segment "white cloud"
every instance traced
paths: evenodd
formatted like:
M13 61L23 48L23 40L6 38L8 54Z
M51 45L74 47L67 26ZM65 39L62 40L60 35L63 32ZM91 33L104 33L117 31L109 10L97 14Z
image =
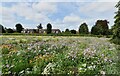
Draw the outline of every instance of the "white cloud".
M65 25L65 28L78 30L79 27L81 23L86 22L85 20L79 17L79 16L72 13L72 14L69 15L64 17L63 21L62 22L64 27ZM65 30L65 29L64 28L64 30Z
M1 2L118 2L120 0L1 0Z
M110 27L113 26L114 22L113 24L114 16L114 14L116 10L115 8L116 2L93 2L89 3L85 5L81 6L83 7L79 6L79 9L78 9L80 13L84 14L86 17L89 17L85 20L88 21L90 24L92 22L93 25L92 26L94 25L96 21L102 19L102 20L106 19L111 23L109 25ZM89 21L91 18L92 21L91 22Z
M77 24L81 22L82 21L84 20L80 19L80 17L76 15L72 14L69 15L64 17L63 22L63 23L72 24Z
M24 17L25 17L26 20L31 20L37 22L38 22L39 19L39 21L43 20L45 21L48 19L47 16L43 15L44 14L39 13L31 8L31 6L30 8L28 3L19 3L17 4L13 6L12 6L11 10L19 16ZM43 19L47 19L45 20Z
M118 2L120 0L95 0L98 2Z
M46 2L41 2L37 3L33 3L32 7L34 7L32 8L38 11L38 12L45 13L53 13L57 11L56 3Z
M87 14L91 13L97 13L95 14L99 13L107 12L114 11L115 5L117 3L113 2L94 2L87 4L81 7L80 5L79 10L79 11L86 14L87 12ZM94 15L94 14L93 14L93 15Z
M11 13L13 13L9 8L5 7L0 7L1 9L0 13L2 16L1 20L1 24L2 24L8 27L9 28L14 28L10 25L12 24L13 25L16 21L16 20L13 14Z
M47 3L47 5L45 2L45 5L46 7L44 9L40 9L39 12L37 11L39 10L37 10L30 5L30 3L25 2L27 3L19 2L21 3L17 3L13 5L10 7L6 7L2 6L1 9L3 10L0 10L0 13L2 13L2 24L6 25L6 26L10 25L9 26L13 27L13 23L14 25L17 21L16 20L18 17L18 21L20 17L22 17L26 19L26 20L30 20L37 23L43 23L50 22L51 21L45 13L48 12L46 13L48 13L52 11L54 9L49 9L48 6L49 8L51 4ZM45 7L43 6L42 5L44 5L44 2L41 6L43 7L39 7L41 8ZM44 12L44 13L40 13L42 12ZM41 10L41 12L40 11Z
M0 23L2 23L2 3L0 3Z

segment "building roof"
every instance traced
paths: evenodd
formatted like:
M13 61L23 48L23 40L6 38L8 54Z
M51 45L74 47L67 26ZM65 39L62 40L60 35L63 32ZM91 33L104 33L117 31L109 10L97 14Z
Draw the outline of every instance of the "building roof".
M39 29L23 29L23 31L30 31L37 30ZM52 31L61 31L58 29L52 29ZM47 29L42 29L43 31L47 31Z
M38 29L23 29L23 31L31 31L36 30Z
M60 29L52 29L52 31L60 31ZM45 31L48 29L43 29Z

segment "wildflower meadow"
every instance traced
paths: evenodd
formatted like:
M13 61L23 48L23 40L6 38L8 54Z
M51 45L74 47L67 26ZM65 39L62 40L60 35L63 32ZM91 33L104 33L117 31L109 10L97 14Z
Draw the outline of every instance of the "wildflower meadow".
M17 36L2 36L4 37L0 37L1 38L0 45L1 50L0 61L3 63L0 63L0 74L12 74L25 75L32 74L32 75L36 74L40 75L38 74L66 74L70 75L75 74L96 74L94 75L101 74L113 74L118 75L119 73L119 54L120 48L119 46L109 42L110 39L108 38L88 37L82 37L68 36L64 37L60 36Z

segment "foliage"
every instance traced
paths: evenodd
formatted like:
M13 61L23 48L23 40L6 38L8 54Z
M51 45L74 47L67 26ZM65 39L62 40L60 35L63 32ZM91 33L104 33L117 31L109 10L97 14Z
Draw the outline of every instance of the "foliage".
M0 33L5 33L6 32L3 26L0 24Z
M64 31L65 34L70 34L70 30L69 29L65 29L65 33Z
M119 49L117 49L117 46L107 41L110 39L106 38L88 37L64 37L44 36L13 36L4 36L3 35L1 44L2 43L0 47L2 48L2 74L19 74L17 75L33 74L37 75L44 74L86 74L118 74L118 69L117 67L119 63L118 62L119 58L118 57L118 53Z
M109 29L108 31L108 35L113 35L112 29Z
M91 30L91 34L98 35L108 35L109 34L109 30L108 23L110 23L106 20L97 20L96 24L93 26Z
M71 30L72 35L73 34L76 34L77 33L76 30L72 29L74 30Z
M88 26L86 23L84 23L80 25L79 29L79 33L82 34L88 34L89 33Z
M34 34L35 33L38 33L37 30L33 29Z
M115 23L112 29L113 29L113 36L112 41L117 44L120 44L120 0L116 6L117 9L118 7L118 11L116 13L115 19L114 23Z
M52 32L52 26L49 22L47 25L47 34L53 33Z
M22 29L23 31L23 26L19 23L15 25L16 29L17 32L20 33L21 33Z
M5 32L10 33L14 33L13 29L9 28L5 30L7 31Z
M37 27L38 29L42 29L43 28L41 22Z
M69 29L65 29L65 32L69 32Z
M91 34L98 35L99 35L98 30L99 28L97 26L93 26L91 29Z

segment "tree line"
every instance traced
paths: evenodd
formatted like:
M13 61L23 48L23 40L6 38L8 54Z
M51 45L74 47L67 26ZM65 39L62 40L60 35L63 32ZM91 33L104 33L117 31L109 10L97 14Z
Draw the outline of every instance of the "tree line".
M87 23L83 23L79 26L78 31L77 31L73 29L71 30L67 28L68 29L64 29L66 30L61 32L63 33L68 34L78 34L76 33L83 34L88 34L92 33L90 34L97 35L108 35L112 34L111 29L109 29L108 24L109 22L106 20L97 20L97 21L93 27L92 28L90 33L89 31ZM9 29L2 27L4 26L0 25L2 31L0 32L3 33L15 33L13 32L22 33L20 32L24 29L23 26L19 23L15 25L16 29L16 31L12 30L14 29L8 28ZM47 25L47 34L53 33L52 32L52 26L49 22ZM39 29L37 30L42 29L43 29L41 22L37 27Z
M16 33L14 32L18 33L22 33L20 32L24 29L22 25L22 24L19 23L15 25L16 29L7 28L5 27L4 29L3 25L0 24L0 33ZM52 26L49 22L47 25L47 34L51 33L52 27ZM41 24L41 23L37 26L38 30L43 28Z

